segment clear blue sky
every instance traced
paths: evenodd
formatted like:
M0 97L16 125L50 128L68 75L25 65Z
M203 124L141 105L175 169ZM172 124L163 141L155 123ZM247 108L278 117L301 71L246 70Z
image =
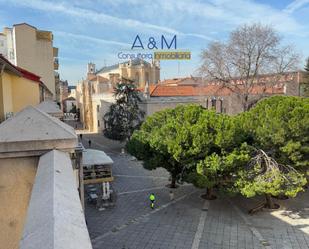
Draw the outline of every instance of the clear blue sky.
M89 61L96 63L97 68L116 63L120 61L117 57L118 52L128 50L137 34L143 39L147 40L150 36L158 38L163 34L166 38L172 38L176 33L177 37L177 48L190 50L192 54L192 61L170 62L161 63L161 79L190 75L195 73L200 64L199 55L211 40L224 40L228 38L229 32L239 25L246 23L258 22L272 25L282 35L284 43L293 43L303 59L309 56L309 0L254 0L150 0L62 0L58 1L34 0L0 0L0 27L11 26L16 23L26 22L40 29L49 30L54 33L54 45L59 48L60 72L61 79L66 79L73 85L86 74L86 66Z

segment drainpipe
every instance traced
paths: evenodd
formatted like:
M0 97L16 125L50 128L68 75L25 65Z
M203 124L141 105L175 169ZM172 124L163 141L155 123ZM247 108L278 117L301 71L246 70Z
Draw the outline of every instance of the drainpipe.
M0 69L0 97L3 98L3 87L2 80L2 76L4 72L5 66L5 64L3 64ZM2 105L1 112L3 116L5 116L4 113L4 105ZM0 123L3 121L1 117L0 118Z

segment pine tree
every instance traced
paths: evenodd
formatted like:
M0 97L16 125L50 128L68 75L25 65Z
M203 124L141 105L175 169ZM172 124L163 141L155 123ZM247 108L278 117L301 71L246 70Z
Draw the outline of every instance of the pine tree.
M280 196L295 197L297 193L302 191L307 182L307 178L309 171L309 158L308 154L309 146L308 142L309 126L309 99L292 96L274 96L261 101L247 113L242 113L238 116L239 126L242 126L244 137L248 137L250 161L245 167L240 168L237 174L236 186L239 190L241 194L247 197L252 197L256 195L264 195L266 199L265 207L272 208L276 206L272 201L271 196Z
M104 120L106 128L104 131L104 135L109 138L116 140L124 141L129 139L135 130L140 126L144 116L144 112L139 108L139 104L141 101L139 94L134 84L130 83L118 83L114 89L114 95L117 102L110 106L110 110L104 116Z
M305 97L309 97L309 56L306 61L306 64L304 68L305 72L304 79L302 85L302 95Z

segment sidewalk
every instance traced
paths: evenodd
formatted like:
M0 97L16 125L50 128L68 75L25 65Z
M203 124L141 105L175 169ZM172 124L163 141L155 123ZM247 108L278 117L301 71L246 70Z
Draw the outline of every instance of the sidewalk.
M169 197L169 189L164 186L168 183L169 174L163 169L158 169L151 171L144 169L140 161L133 160L130 155L120 154L124 144L107 139L101 134L83 134L83 144L87 147L89 138L92 142L91 148L103 150L114 160L113 171L115 178L113 186L118 193L118 199L115 208L99 211L90 204L86 203L86 215L88 226L94 249L172 249L263 249L309 249L309 192L303 193L296 198L288 200L276 200L281 206L280 210L259 212L253 215L248 215L248 210L260 202L260 198L247 199L240 196L231 198L219 196L218 200L206 201L200 198L202 191L190 185L183 185L174 191L175 195L175 201L171 201ZM157 195L156 210L150 210L148 196L152 191ZM205 202L208 202L205 208Z

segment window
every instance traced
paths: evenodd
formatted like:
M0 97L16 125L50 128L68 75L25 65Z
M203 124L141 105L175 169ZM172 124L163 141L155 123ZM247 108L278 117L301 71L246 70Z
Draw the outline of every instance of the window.
M139 83L139 75L138 71L135 75L135 79L136 83Z
M149 77L149 73L147 71L145 74L145 81L146 83L150 83L149 80L150 80Z
M100 107L101 106L97 105L97 112L99 112Z
M211 107L215 109L216 109L216 100L214 97L211 101Z
M10 59L14 59L14 52L11 51L9 54Z
M97 125L98 123L98 127L100 127L100 121L99 119Z
M223 113L223 100L222 99L218 100L220 101L220 113Z

